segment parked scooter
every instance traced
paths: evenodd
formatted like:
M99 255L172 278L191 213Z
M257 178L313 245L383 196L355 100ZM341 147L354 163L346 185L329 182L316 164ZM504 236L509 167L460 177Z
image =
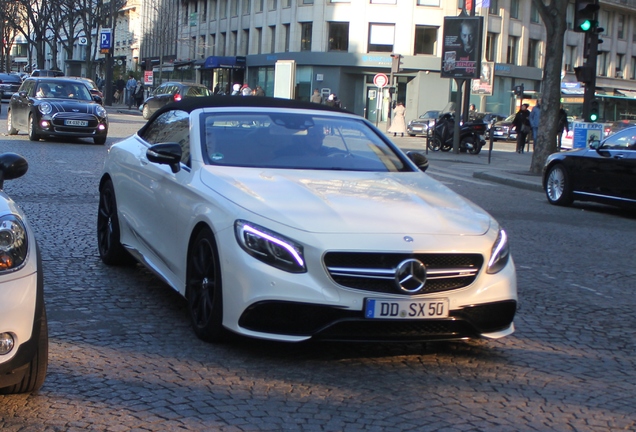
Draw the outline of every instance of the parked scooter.
M433 136L429 139L428 148L432 151L449 151L453 148L454 124L455 121L452 113L445 113L438 119L433 132ZM459 148L461 152L468 152L472 154L478 154L485 143L484 135L486 130L486 123L475 121L470 121L460 125L460 137Z

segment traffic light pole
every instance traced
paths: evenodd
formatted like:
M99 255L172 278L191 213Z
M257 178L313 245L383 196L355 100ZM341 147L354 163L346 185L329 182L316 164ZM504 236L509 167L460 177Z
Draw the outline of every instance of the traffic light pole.
M595 97L595 96L597 65L598 43L598 34L596 31L592 31L585 34L586 43L589 48L589 53L584 66L590 69L592 73L590 74L589 81L585 82L584 100L583 107L583 118L587 121L589 120L592 101Z

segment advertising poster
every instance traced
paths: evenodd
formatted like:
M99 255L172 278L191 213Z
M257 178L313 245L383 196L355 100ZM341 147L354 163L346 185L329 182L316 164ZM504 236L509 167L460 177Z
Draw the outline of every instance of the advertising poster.
M481 64L480 78L472 80L472 94L477 95L483 95L492 96L493 94L494 66L494 62L490 62L482 61Z
M480 79L481 63L481 51L483 27L483 17L476 16L472 17L466 16L461 16L457 17L444 17L443 45L442 50L442 63L441 78Z
M597 123L575 122L573 124L573 149L589 147L594 141L601 141L603 138L603 124Z

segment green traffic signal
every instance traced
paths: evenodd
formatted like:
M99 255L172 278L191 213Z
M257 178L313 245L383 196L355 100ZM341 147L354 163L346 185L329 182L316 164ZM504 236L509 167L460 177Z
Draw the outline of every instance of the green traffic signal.
M592 122L596 122L598 119L598 114L594 113L591 113L590 116L590 121Z
M589 20L584 20L580 25L580 29L584 32L586 32L590 30L592 26L591 21Z

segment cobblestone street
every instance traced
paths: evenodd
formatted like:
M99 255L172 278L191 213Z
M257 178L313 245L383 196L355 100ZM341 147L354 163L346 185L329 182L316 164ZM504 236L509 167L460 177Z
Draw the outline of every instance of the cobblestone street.
M87 140L71 142L29 141L25 134L0 137L0 152L15 151L29 160L29 172L21 179L5 182L5 191L24 208L35 230L43 256L46 306L49 318L50 353L48 377L40 392L29 395L0 396L0 429L4 431L300 431L636 431L636 269L631 245L636 244L636 214L593 205L580 205L569 208L551 207L540 192L480 181L442 161L431 163L430 175L485 208L507 229L517 270L520 303L515 322L516 332L508 338L448 343L411 344L275 343L243 338L220 346L199 341L190 327L185 301L143 267L106 267L99 258L96 237L98 187L103 161L109 145L135 132L143 124L142 117L113 113L107 146L94 145ZM0 118L0 128L6 132L6 105Z

